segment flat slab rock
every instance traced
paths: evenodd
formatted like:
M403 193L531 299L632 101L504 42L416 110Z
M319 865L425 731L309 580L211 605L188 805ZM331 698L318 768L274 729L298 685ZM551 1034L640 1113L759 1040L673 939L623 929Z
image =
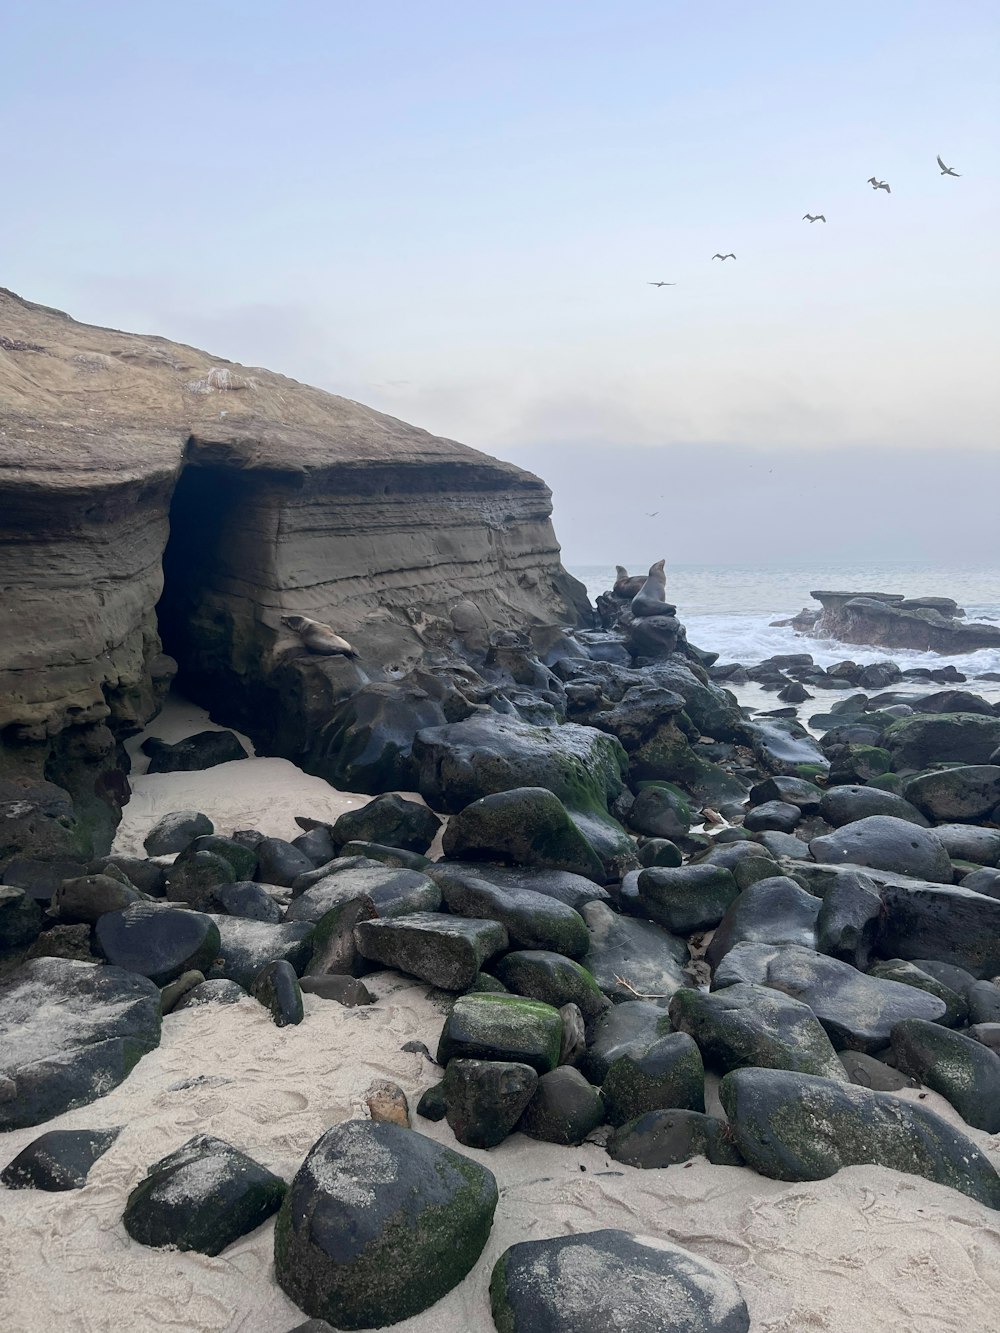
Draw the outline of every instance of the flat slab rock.
M427 1308L451 1290L474 1267L488 1239L499 1194L494 1176L484 1166L399 1125L358 1120L336 1125L318 1140L297 1173L279 1213L275 1231L275 1273L282 1290L308 1315L327 1320L335 1329L367 1329L396 1323Z
M464 990L472 984L483 963L508 947L507 930L498 923L487 920L476 920L440 913L421 912L395 919L359 922L355 927L355 941L362 956L416 977L447 990Z
M516 1244L505 1251L495 1265L490 1286L491 1305L497 1333L674 1333L747 1333L750 1325L749 1313L737 1284L718 1266L659 1238L610 1229Z
M30 961L0 984L0 1131L31 1126L100 1097L122 1082L139 1059L160 1044L160 991L149 979L116 967L58 958L41 958Z

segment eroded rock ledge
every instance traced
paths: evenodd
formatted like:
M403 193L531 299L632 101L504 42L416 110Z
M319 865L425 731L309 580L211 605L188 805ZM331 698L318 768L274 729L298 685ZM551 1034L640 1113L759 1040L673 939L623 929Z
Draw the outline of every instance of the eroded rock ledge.
M811 631L815 636L835 638L846 643L952 654L957 655L1000 646L1000 627L963 620L964 613L952 599L940 597L906 598L900 594L872 592L812 591L811 596L820 602L823 609Z
M452 631L447 609L465 598L476 602L488 626L574 624L586 601L582 587L563 570L551 522L551 495L542 481L527 472L363 406L264 370L244 368L168 340L91 327L0 289L0 570L5 630L0 646L0 781L55 782L92 809L93 845L98 850L126 792L119 741L150 717L177 664L191 696L259 732L252 714L303 695L341 695L342 663L306 658L280 617L296 613L329 622L356 645L369 675L411 664Z

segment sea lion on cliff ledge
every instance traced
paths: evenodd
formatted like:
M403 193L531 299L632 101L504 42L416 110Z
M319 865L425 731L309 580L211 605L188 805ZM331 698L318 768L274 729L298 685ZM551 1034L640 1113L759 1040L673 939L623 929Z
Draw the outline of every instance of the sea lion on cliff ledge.
M359 657L358 653L349 642L340 636L327 624L299 615L281 616L281 623L298 635L303 646L311 652L322 655L341 655L351 658Z
M630 600L638 594L646 581L645 577L640 575L630 576L624 566L616 565L616 578L613 588L613 595L623 600Z
M633 598L630 605L631 614L635 617L644 617L668 615L673 614L675 609L665 602L665 560L661 559L650 567L648 575L639 591Z

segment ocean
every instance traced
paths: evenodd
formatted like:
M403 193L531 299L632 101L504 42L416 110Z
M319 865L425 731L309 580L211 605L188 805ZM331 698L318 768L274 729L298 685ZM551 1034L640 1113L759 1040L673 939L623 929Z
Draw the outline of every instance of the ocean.
M777 653L808 652L821 667L847 659L867 663L890 659L903 668L941 665L950 660L969 680L969 687L991 700L1000 700L1000 682L971 683L981 672L1000 672L1000 650L993 649L947 658L931 653L861 647L770 626L774 620L792 616L805 607L820 609L810 596L812 589L891 592L911 596L931 595L953 597L972 619L1000 625L1000 566L980 567L914 562L887 562L862 564L740 565L678 565L667 568L667 599L677 605L679 619L686 625L689 641L703 649L720 653L720 661L753 665ZM585 584L592 601L614 584L615 572L612 565L567 565L568 570ZM742 701L763 706L756 690L737 689ZM630 573L643 573L649 561L623 562ZM941 688L920 684L913 691ZM775 706L773 693L762 697Z

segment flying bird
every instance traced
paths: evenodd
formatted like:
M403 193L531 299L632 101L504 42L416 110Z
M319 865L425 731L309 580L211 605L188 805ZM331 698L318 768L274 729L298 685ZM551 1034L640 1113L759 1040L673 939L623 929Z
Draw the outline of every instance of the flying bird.
M873 176L867 180L872 186L874 191L875 190L883 189L888 193L891 193L890 187L887 182L881 181Z
M940 174L957 177L961 175L944 164L939 154L936 159L941 170Z
M811 224L818 220L822 221L826 223L825 215L813 215L805 214L802 220L808 220Z
M657 517L660 511L655 511L652 513L647 513L646 516L651 517Z
M725 254L717 253L711 258L722 260L723 262L728 259L731 258L735 260L736 257L734 253Z
M678 284L671 282L656 281L658 282L648 282L647 285L652 285L655 287L660 287L673 286Z

